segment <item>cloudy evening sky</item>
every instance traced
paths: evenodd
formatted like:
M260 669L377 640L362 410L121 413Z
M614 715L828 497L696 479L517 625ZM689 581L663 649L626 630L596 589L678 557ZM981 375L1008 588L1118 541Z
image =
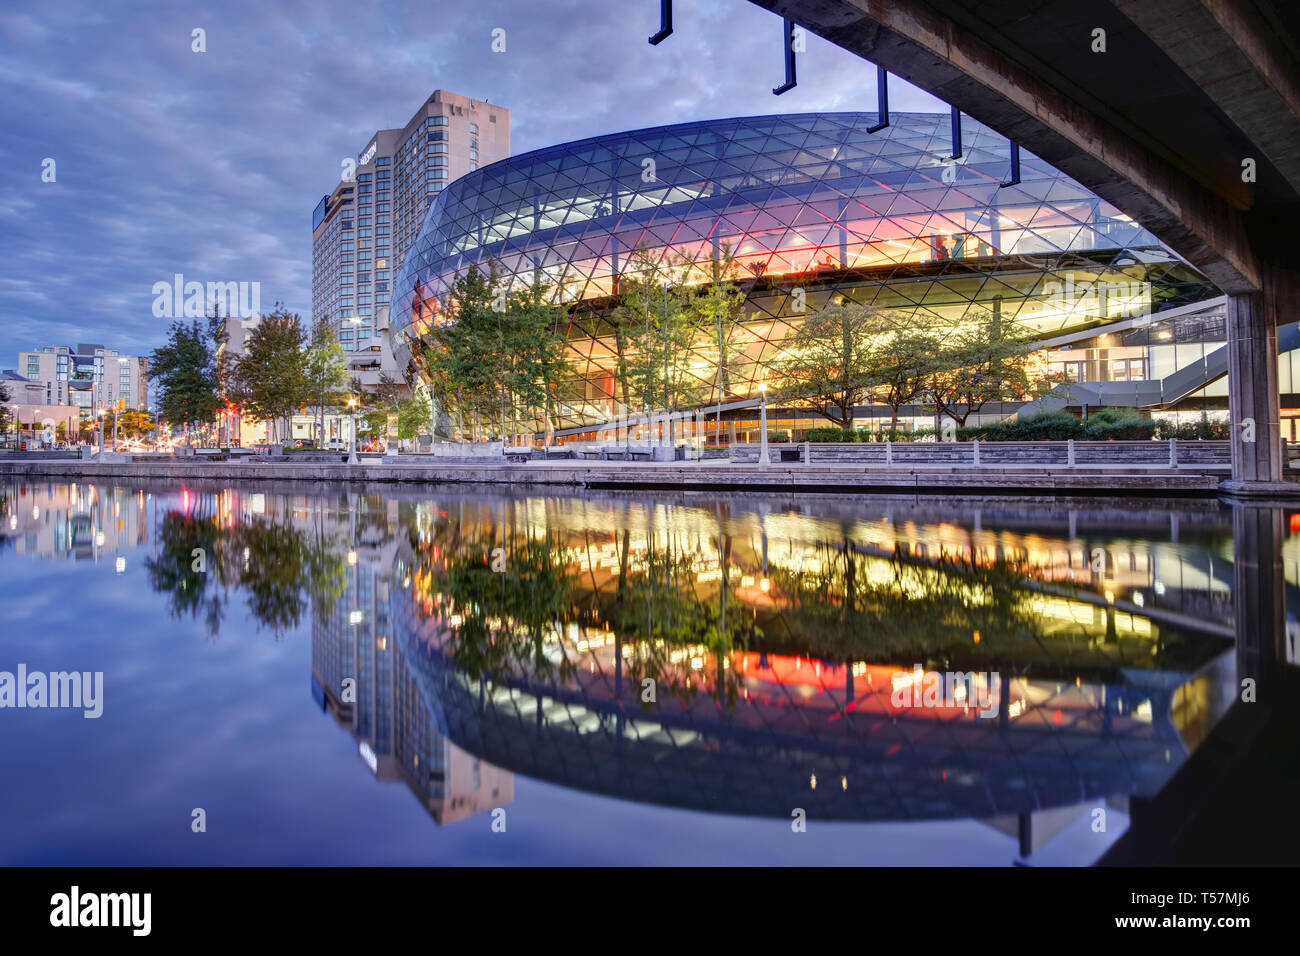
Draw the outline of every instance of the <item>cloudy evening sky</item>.
M4 119L0 161L14 174L0 206L0 368L15 367L19 348L98 341L131 353L147 353L164 339L167 320L152 316L153 284L181 272L189 281L260 281L264 310L277 300L306 317L310 314L311 213L319 198L338 182L343 157L356 155L376 128L401 127L434 89L442 88L510 108L514 153L605 132L691 120L777 112L875 109L875 68L812 35L799 62L799 87L778 98L770 90L782 81L781 20L743 0L677 0L673 36L656 48L645 41L659 26L656 0L266 0L190 3L173 0L7 0L0 12L0 89ZM894 79L890 106L896 110L944 108L935 99ZM191 52L191 30L205 29L207 52ZM41 182L42 160L55 159L57 182ZM494 28L506 30L506 53L491 52Z

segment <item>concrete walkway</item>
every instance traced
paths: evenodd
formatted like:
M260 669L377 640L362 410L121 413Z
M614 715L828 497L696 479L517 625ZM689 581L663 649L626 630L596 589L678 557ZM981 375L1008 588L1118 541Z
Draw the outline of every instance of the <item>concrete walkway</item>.
M1075 466L1071 469L1029 465L976 466L968 464L900 465L818 464L761 465L720 462L531 461L524 463L439 462L387 463L377 460L354 466L333 463L207 462L192 458L169 461L113 463L73 460L0 460L0 475L78 479L144 478L258 481L267 479L333 482L471 483L625 489L724 490L738 492L798 491L843 494L940 494L956 492L1043 495L1215 496L1226 473L1224 466L1198 465L1175 468L1144 466ZM1300 499L1300 483L1294 490Z

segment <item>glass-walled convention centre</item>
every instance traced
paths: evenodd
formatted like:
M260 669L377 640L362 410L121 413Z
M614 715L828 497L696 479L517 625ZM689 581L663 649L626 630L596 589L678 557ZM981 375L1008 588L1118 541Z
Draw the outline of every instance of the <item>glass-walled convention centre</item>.
M555 145L491 164L451 183L438 197L404 262L392 299L395 353L413 381L422 376L420 338L447 319L447 294L459 274L491 266L516 290L540 280L568 310L567 343L576 373L561 393L557 428L575 434L619 415L616 345L607 314L619 301L620 281L641 257L697 264L690 281L709 282L712 257L731 254L746 301L740 340L728 350L725 375L719 375L719 342L707 334L677 358L714 402L757 397L760 384L778 385L782 343L804 316L834 301L907 312L932 331L957 330L993 315L1042 341L1041 360L1078 382L1134 382L1160 380L1223 346L1222 297L1205 278L1128 217L1037 157L1021 152L1018 182L1011 182L1010 145L1004 136L963 117L960 150L954 150L948 114L898 114L881 130L873 113L819 113L737 118L644 129ZM1226 407L1224 383L1180 380L1177 398L1160 393L1161 409ZM864 406L859 424L868 425L881 410ZM1126 404L1150 404L1149 390Z

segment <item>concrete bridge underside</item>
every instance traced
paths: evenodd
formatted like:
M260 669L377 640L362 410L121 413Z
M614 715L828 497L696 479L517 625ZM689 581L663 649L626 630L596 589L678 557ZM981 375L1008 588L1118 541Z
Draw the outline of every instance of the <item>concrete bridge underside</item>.
M1277 373L1277 327L1300 318L1300 279L1294 242L1300 217L1300 6L1289 0L751 0L949 102L1057 167L1133 217L1211 278L1228 295L1228 364L1233 434L1233 477L1224 490L1243 495L1276 493L1282 480Z

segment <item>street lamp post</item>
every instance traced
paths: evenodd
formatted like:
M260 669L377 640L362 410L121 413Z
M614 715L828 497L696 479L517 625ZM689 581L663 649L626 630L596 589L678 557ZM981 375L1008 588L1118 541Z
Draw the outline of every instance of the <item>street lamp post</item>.
M97 411L98 421L98 453L102 456L104 449L104 421L105 410L101 408Z
M760 396L760 441L759 464L768 464L768 437L766 396L767 384L764 382L759 384Z
M357 399L354 397L348 400L351 416L350 452L347 463L350 465L356 465L360 463L356 452L356 415Z
M672 436L672 420L670 411L669 376L669 351L668 328L669 319L668 310L668 282L664 280L663 285L664 309L664 365L665 417L663 429L666 434L665 444L671 444Z
M112 451L117 452L118 448L118 415L117 410L115 407L113 420L114 424L114 430Z

